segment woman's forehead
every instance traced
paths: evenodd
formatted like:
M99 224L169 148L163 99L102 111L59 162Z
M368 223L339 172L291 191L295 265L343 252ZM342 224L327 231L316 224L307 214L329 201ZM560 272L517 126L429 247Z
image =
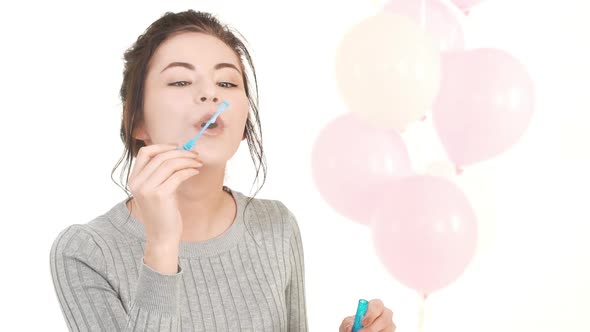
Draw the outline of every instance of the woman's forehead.
M240 64L237 56L233 50L217 37L202 33L192 32L184 32L172 36L166 39L157 49L153 56L151 63L153 69L159 72L168 66L171 62L183 62L191 64L196 67L201 67L205 69L211 68L218 63L231 63L235 65L239 68Z

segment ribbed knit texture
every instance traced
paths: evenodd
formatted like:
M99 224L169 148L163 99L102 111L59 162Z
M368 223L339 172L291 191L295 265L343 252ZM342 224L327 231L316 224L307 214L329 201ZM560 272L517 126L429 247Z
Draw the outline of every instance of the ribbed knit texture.
M281 201L254 198L245 210L248 197L237 191L224 187L235 199L237 206L236 218L230 228L216 238L201 242L180 242L178 274L162 274L150 268L143 261L146 240L143 225L130 214L124 200L119 202L107 212L84 224L74 224L61 231L51 246L50 265L55 291L68 327L72 331L286 331L308 331L305 300L304 259L301 236L296 218Z

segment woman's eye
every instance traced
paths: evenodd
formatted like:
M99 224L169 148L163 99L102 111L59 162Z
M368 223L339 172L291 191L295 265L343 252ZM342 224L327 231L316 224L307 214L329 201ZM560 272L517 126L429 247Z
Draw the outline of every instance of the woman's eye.
M229 82L221 82L220 81L219 86L227 88L237 87L237 85Z
M179 82L175 82L168 85L172 86L176 86L181 87L186 86L190 84L190 82L184 81L177 81ZM185 83L187 84L178 85L178 83Z
M168 84L171 86L182 87L192 84L190 82L184 81L179 81ZM227 88L237 87L237 85L229 82L221 82L217 84L222 87Z

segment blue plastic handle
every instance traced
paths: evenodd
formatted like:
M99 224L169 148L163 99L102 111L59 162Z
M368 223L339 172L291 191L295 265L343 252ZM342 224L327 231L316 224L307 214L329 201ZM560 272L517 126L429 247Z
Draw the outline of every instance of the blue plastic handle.
M363 328L363 326L361 322L364 317L366 314L368 307L368 301L363 299L360 299L358 303L356 314L353 327L351 332L356 332L361 329Z

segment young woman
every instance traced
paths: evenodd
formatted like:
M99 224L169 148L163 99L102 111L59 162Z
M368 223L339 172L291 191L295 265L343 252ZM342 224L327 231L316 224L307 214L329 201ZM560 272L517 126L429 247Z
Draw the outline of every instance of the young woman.
M120 95L123 103L123 111L120 135L125 147L127 174L125 189L129 197L87 223L71 225L57 236L51 249L51 271L57 296L70 331L307 331L304 273L304 259L301 236L295 217L281 201L249 197L224 185L225 166L245 139L258 170L266 174L256 95L255 72L249 53L243 42L226 26L209 14L190 10L182 13L167 13L153 23L124 55L125 65ZM378 299L369 304L367 331L394 331L390 310ZM190 150L178 149L194 136L211 117L222 102L230 104ZM345 317L339 331L351 331L352 317ZM246 62L253 73L248 74Z

